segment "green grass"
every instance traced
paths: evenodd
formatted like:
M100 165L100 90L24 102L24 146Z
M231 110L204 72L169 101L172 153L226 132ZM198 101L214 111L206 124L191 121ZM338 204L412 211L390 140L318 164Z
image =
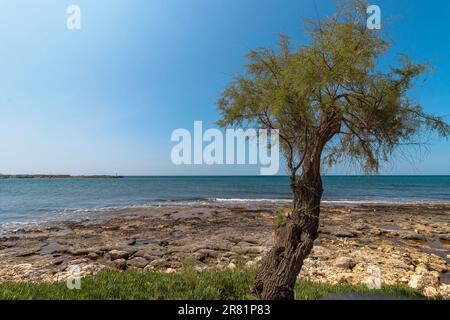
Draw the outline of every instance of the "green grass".
M15 299L26 300L30 299L47 300L61 300L74 299L89 300L93 299L102 300L182 300L186 299L197 300L228 300L255 299L249 293L255 275L254 271L240 268L232 271L206 270L200 273L190 269L176 274L167 274L158 272L134 271L123 273L111 270L104 270L96 275L81 279L81 290L69 290L64 282L50 284L44 283L28 283L6 282L0 283L0 299ZM331 294L346 293L353 293L366 294L372 292L364 285L339 285L335 286L301 281L296 286L296 299L319 299ZM421 293L404 286L385 286L380 290L376 292L380 294L412 298L425 298Z

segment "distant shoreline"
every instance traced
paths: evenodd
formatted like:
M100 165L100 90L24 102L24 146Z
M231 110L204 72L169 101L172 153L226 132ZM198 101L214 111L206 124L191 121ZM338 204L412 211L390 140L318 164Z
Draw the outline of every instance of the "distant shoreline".
M0 174L0 179L78 179L82 178L89 179L114 179L123 178L123 176L99 175L83 175L79 176L65 175L58 175L36 174L30 175L26 174L6 175L4 175Z

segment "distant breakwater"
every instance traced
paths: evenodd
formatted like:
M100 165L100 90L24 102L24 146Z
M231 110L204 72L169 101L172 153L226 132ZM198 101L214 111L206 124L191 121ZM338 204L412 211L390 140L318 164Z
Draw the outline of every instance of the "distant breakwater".
M32 175L24 174L8 175L4 175L0 174L0 179L77 179L81 178L94 179L112 179L123 178L123 176L98 175L83 175L79 176L65 175L56 175L36 174Z

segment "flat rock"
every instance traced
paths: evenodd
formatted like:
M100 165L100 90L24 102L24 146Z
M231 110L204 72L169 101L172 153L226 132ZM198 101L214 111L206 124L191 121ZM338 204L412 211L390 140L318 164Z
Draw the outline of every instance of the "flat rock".
M335 260L335 266L344 269L349 269L349 270L353 269L356 265L357 264L352 258L346 257L340 257Z
M337 231L331 231L331 234L335 236L335 237L342 238L352 238L356 237L356 234L352 232L340 230L335 230Z
M129 255L130 254L126 251L113 250L109 252L109 253L111 260L126 259L124 260L128 259Z
M148 261L145 259L141 257L136 257L129 260L127 261L128 265L133 267L140 268L144 268L148 265Z

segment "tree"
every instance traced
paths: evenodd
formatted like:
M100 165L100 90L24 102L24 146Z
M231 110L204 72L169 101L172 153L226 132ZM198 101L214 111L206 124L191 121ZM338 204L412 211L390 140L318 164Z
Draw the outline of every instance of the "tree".
M279 130L280 150L285 154L293 196L293 210L275 230L274 246L262 261L257 273L253 291L256 296L262 299L294 299L293 289L304 260L311 252L314 240L318 237L320 205L323 192L321 170L322 165L332 165L345 159L355 161L367 173L377 173L380 165L406 146L416 146L426 142L427 133L434 131L445 138L450 134L450 128L443 118L425 113L421 106L410 99L410 91L420 76L428 69L428 65L414 63L402 54L394 66L384 67L379 62L390 46L379 30L367 30L366 2L360 0L341 2L334 16L317 21L307 21L310 43L292 50L288 36L281 35L277 49L260 48L249 52L245 74L236 76L223 93L217 105L221 114L220 126L255 126L261 128Z

